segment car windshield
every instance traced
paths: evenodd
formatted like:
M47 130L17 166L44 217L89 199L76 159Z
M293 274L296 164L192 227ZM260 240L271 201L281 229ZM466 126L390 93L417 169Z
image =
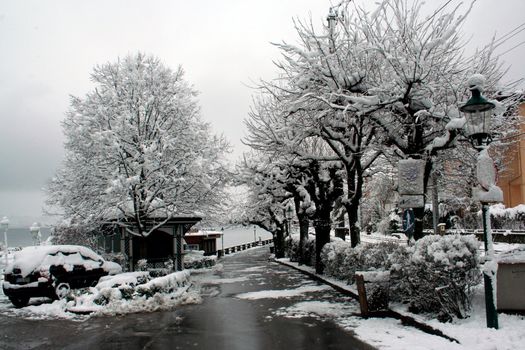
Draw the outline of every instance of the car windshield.
M27 247L14 255L14 261L6 269L5 273L12 273L14 268L20 269L20 274L25 277L37 269L47 269L52 265L63 265L66 270L72 270L74 265L82 265L88 270L99 267L104 260L90 249L82 246L66 245L53 245L49 246L41 246Z

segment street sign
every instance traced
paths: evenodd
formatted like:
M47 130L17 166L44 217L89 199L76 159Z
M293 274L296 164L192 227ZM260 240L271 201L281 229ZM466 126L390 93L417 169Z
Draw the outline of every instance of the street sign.
M413 159L409 158L398 161L398 193L401 195L420 195L424 193L424 181L425 165L425 161L420 159Z

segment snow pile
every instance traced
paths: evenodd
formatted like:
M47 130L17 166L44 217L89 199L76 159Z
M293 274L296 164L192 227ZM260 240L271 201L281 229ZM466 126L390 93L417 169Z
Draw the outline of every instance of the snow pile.
M140 272L126 273L102 279L96 286L85 291L72 295L65 306L67 311L75 313L92 313L96 315L114 315L138 312L149 312L170 309L178 305L195 301L199 298L187 292L190 286L189 278L190 274L187 270L152 279L148 272Z
M8 314L31 319L48 319L52 318L73 319L84 319L91 316L111 316L142 312L151 312L161 310L169 310L179 305L201 302L199 291L191 287L189 271L182 271L173 273L165 276L154 278L147 272L132 272L102 277L95 287L73 290L66 298L49 303L47 298L32 299L29 306L18 309L14 308L11 304L6 302L7 307L4 311Z

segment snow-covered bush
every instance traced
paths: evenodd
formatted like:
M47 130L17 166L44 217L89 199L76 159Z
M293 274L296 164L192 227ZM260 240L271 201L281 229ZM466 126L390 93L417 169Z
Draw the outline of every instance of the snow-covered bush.
M215 255L211 256L205 256L203 251L190 251L185 253L184 260L184 269L193 269L208 268L214 266L216 262L217 257Z
M285 256L289 258L293 262L299 262L299 250L300 234L293 234L286 237L285 240ZM311 266L315 266L315 236L310 235L305 245L303 255L304 253L304 261L306 265Z
M353 283L356 271L375 270L390 270L391 266L401 261L406 254L406 248L397 244L388 242L384 242L376 244L362 244L352 248L350 243L342 241L334 241L324 246L322 254L323 263L325 264L325 273L330 276Z
M148 268L147 264L147 260L145 259L141 259L137 261L135 269L137 271L146 271Z
M389 215L384 218L378 223L376 228L378 232L385 234L390 234L392 233L400 230L402 221L401 218L397 212L397 210L392 210Z
M521 204L515 207L509 208L505 208L504 204L495 204L490 207L491 220L493 228L500 229L510 229L521 230L525 229L525 204ZM479 217L481 214L479 211Z
M470 291L472 287L479 283L480 274L479 269L478 240L473 236L452 235L448 236L428 236L419 240L411 247L402 246L391 242L384 242L376 244L361 244L354 248L348 242L340 241L334 241L325 245L321 255L325 268L325 274L350 283L354 282L356 271L389 271L392 277L390 283L390 295L393 300L408 303L411 311L435 314L442 320L449 320L453 317L464 318L470 307Z
M285 252L285 256L290 259L290 261L294 262L298 262L299 260L299 248L300 238L299 234L291 234L285 238L285 242L284 246Z
M101 278L97 286L87 289L74 291L74 295L68 300L67 307L68 311L85 313L92 312L100 314L120 314L129 312L148 311L153 311L176 305L182 301L190 285L189 279L190 273L186 271L180 271L160 277L153 278L149 272L130 272Z
M391 272L393 282L391 286L394 299L409 303L410 310L417 313L421 312L437 314L440 320L447 321L455 317L462 318L466 317L470 307L471 288L479 283L480 277L479 265L480 261L478 251L479 243L473 235L466 236L460 235L439 236L431 235L418 240L415 245L408 248L408 254L404 260L392 265Z
M104 260L113 262L117 263L121 266L123 267L127 266L127 259L125 254L121 253L102 253L101 255L104 259Z

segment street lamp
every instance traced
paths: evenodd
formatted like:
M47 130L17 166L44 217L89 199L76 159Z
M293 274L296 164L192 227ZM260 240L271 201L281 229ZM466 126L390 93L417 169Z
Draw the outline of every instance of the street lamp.
M39 224L35 222L29 229L31 233L34 245L40 245L40 240L41 236Z
M2 220L0 221L0 225L4 232L4 236L5 254L5 266L7 269L8 261L8 249L7 232L9 224L9 220L8 218L4 216Z
M491 122L492 112L495 107L495 104L485 99L481 94L486 79L480 74L475 74L469 79L468 83L472 96L465 104L459 107L460 111L465 114L466 122L465 128L466 134L470 139L473 145L477 149L483 149L492 141L491 134Z
M253 228L254 230L254 245L256 241L257 241L256 238L256 226L255 224Z
M293 212L293 210L289 204L286 209L287 228L287 234L289 237L291 233L290 230L290 223L292 218Z
M221 239L222 255L220 256L224 257L225 253L224 246L224 227L222 227L221 230Z
M494 202L501 201L502 194L500 189L495 185L496 171L487 149L492 140L490 127L492 112L495 107L495 104L486 100L481 94L485 80L481 74L475 74L468 81L469 88L473 96L463 105L459 107L459 110L464 113L466 121L465 127L465 131L472 144L479 152L477 164L477 175L478 181L481 187L477 189L476 195L480 200L482 207L482 216L483 232L485 252L485 266L492 267L491 263L494 258L491 229L489 207L489 202ZM497 271L489 271L486 267L483 273L484 277L485 299L487 327L498 329L498 317L495 302L494 291L495 293L495 280L494 276Z

